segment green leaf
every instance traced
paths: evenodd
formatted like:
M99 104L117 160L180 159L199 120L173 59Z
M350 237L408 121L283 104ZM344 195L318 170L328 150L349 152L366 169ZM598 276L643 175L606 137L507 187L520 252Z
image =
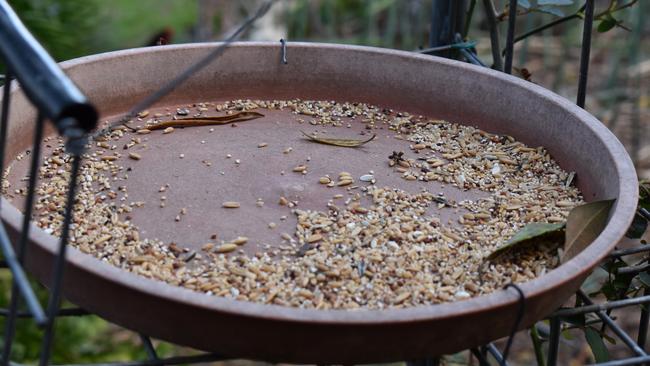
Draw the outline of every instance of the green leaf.
M625 235L629 238L634 239L638 239L642 237L646 230L648 225L648 221L644 217L637 213L634 217L633 221Z
M604 283L608 282L609 275L607 271L600 267L596 267L583 283L581 286L581 290L587 294L591 294L596 292L600 290Z
M521 8L529 9L531 6L530 2L527 0L518 0L517 2L518 6L523 7Z
M629 264L619 258L618 260L604 263L601 267L609 273L609 280L602 286L601 291L608 300L619 300L624 297L628 290L635 275L634 273L624 274L618 273L618 268L627 267Z
M618 23L618 22L609 12L604 19L600 21L599 26L598 24L597 30L598 32L603 33L608 31L615 27Z
M574 0L538 0L538 5L542 6L546 5L553 6L567 6L572 5L574 4Z
M598 331L591 327L584 328L585 337L591 349L595 359L596 363L606 362L609 361L609 353Z
M546 364L544 357L544 353L542 345L542 341L537 330L537 324L533 324L533 325L530 329L530 336L534 347L537 364L539 366L545 366Z
M567 220L566 229L566 239L564 247L564 252L562 256L562 261L565 262L572 258L588 246L591 242L597 238L606 225L610 210L615 200L605 200L592 202L576 207L572 209Z
M535 10L537 11L545 13L554 15L560 17L564 17L565 15L564 11L554 6L540 6Z
M556 239L560 240L565 227L565 223L558 223L554 224L548 223L530 223L522 228L516 233L504 244L495 249L486 259L490 260L494 259L514 249L537 244L541 241L545 241L551 239Z

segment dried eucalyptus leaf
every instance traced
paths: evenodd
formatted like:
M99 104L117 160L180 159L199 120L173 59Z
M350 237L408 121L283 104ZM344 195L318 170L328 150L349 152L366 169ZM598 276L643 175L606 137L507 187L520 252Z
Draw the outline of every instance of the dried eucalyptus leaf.
M566 239L561 262L565 262L579 253L585 248L594 240L595 240L606 225L610 210L615 200L614 199L591 202L572 209L567 220L566 235Z
M348 139L330 138L326 138L316 137L308 134L303 131L301 132L312 141L324 144L342 147L358 147L363 145L373 140L376 136L374 133L370 138L366 140Z
M560 239L565 227L565 223L530 223L522 228L516 233L504 244L500 246L487 257L488 261L494 259L512 250L536 244L542 241L547 241L556 238Z
M175 120L166 121L155 124L146 125L146 128L150 130L155 130L164 129L170 127L187 127L198 126L221 125L229 124L237 122L241 122L264 117L264 115L260 113L252 111L242 111L244 112L235 113L231 115L207 117L189 118L183 118Z

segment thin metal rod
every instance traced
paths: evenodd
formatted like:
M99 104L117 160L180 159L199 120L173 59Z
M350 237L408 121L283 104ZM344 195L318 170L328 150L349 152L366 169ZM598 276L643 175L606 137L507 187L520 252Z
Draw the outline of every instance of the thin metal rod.
M476 54L469 49L462 47L463 48L459 48L459 50L461 54L467 61L468 62L479 66L486 67L486 65L480 60ZM455 44L461 44L459 43L463 42L462 37L458 32L455 37L457 37L455 39L457 43Z
M493 4L492 0L483 0L483 3L489 30L490 30L490 36L493 64L494 69L499 71L503 71L503 62L502 58L500 54L500 36L498 28L498 23L496 17L496 11Z
M499 364L501 366L509 366L508 361L504 358L505 352L503 356L493 343L489 343L486 347L488 352L492 355Z
M0 192L2 189L2 185L4 178L4 165L6 145L6 139L8 128L8 121L10 101L11 98L10 91L12 83L12 77L11 72L8 68L5 75L6 77L5 83L3 87L3 95L0 120Z
M23 221L17 253L18 264L22 265L24 261L31 223L33 204L36 188L41 147L41 143L43 138L44 118L42 114L38 112L33 144L31 164L29 174L28 190L23 213ZM10 298L9 314L5 323L3 348L2 365L7 365L11 357L11 352L15 328L16 314L20 301L20 294L15 279L12 283Z
M20 290L20 292L25 300L29 311L37 324L42 325L46 323L47 321L45 314L32 289L22 267L18 262L10 240L3 223L0 222L0 248L5 259Z
M621 274L635 274L646 271L650 269L650 264L646 264L644 265L643 265L623 267L616 270L616 273Z
M559 317L555 317L550 319L550 330L548 351L547 360L547 366L556 366L559 349L559 345L561 325L561 321Z
M159 358L156 351L154 346L150 338L142 333L138 333L148 358L151 360L155 360L159 359Z
M594 312L603 322L607 324L618 337L632 350L639 356L646 356L645 351L639 347L629 335L624 331L603 311ZM594 303L580 290L575 294L583 301L589 305L591 305Z
M204 354L200 355L172 357L168 358L153 360L147 360L126 362L104 363L93 364L93 366L151 366L172 365L176 365L194 363L200 363L213 362L226 360L229 358L216 354ZM88 366L83 364L68 364L66 365L57 365L60 366Z
M585 6L585 11L583 33L580 61L580 67L578 88L577 105L583 109L585 105L587 83L589 66L591 45L591 40L595 5L593 0L587 0Z
M620 366L643 365L647 365L650 360L650 356L643 356L641 357L634 357L621 360L618 360L601 363L595 364L593 365L602 366Z
M650 296L644 296L635 298L612 301L600 304L595 304L574 308L565 309L561 309L553 313L548 317L565 317L607 310L636 305L645 304L650 304Z
M641 313L639 323L639 328L637 340L637 344L643 349L645 350L645 348L647 337L648 328L650 319L650 310L649 308L650 304L645 304L641 308ZM644 290L644 295L650 299L650 289L646 287Z
M504 72L508 74L512 74L512 67L514 51L514 38L517 10L517 0L509 0L508 26L506 40L505 59L504 68Z
M472 354L476 357L479 363L479 366L490 366L490 364L488 360L486 359L485 355L476 348L472 348L471 350Z
M634 254L650 251L650 245L645 245L641 246L627 249L616 250L610 253L609 257L611 258L615 258L629 255Z
M77 176L79 172L82 159L81 154L75 154L72 158L72 162L63 223L61 229L61 235L59 245L58 255L56 259L50 290L51 292L48 307L48 321L46 324L41 351L39 365L44 366L48 364L51 351L51 347L53 336L55 317L59 310L63 272L65 264L65 258L67 245L73 213L77 182Z

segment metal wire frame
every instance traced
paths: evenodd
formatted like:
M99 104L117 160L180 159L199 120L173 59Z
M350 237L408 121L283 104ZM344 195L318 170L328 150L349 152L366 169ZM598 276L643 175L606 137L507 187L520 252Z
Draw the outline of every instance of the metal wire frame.
M53 335L53 323L57 316L81 316L89 314L85 310L77 308L60 309L61 281L70 221L72 213L70 202L74 196L75 180L71 178L64 225L53 275L52 290L46 313L36 298L22 268L22 262L26 253L26 243L28 236L29 219L33 201L36 176L34 167L38 166L38 159L44 116L40 111L36 124L28 193L25 205L25 216L17 253L14 252L3 225L0 221L0 248L6 260L0 264L10 269L13 276L11 301L9 309L0 309L0 316L7 317L3 350L2 365L10 364L10 353L16 318L31 318L45 329L40 364L48 364ZM614 301L602 304L592 304L590 299L581 293L576 294L588 305L575 308L558 310L549 317L550 325L549 344L547 358L549 366L556 366L563 316L594 313L638 356L599 364L601 366L628 365L639 365L650 362L650 357L644 351L650 313L650 293L647 289L642 297ZM223 355L209 353L191 356L173 357L160 359L149 337L143 334L139 335L147 356L147 360L105 364L115 366L170 365L217 361L226 359ZM594 0L586 0L583 39L581 54L577 104L584 108L590 54L594 7ZM67 149L72 155L72 178L79 166L85 142L83 128L73 128L78 121L67 119L54 120L62 134L68 138ZM617 325L607 312L617 308L642 305L639 333L636 343ZM10 100L9 92L13 75L10 68L3 77L5 83L0 120L0 173L3 167ZM223 52L224 47L215 49L210 56L200 61L161 90L137 105L130 114L137 113L140 106L145 106L169 92L177 85L196 71L206 65ZM505 52L504 72L511 73L514 49L517 0L510 0ZM457 49L461 57L470 63L485 66L472 47L456 47L464 40L456 33L453 40L449 39L448 45L435 44L432 48L422 51L428 53ZM489 355L501 365L507 365L508 344L503 355L492 343L470 351L482 365L489 365ZM267 11L273 0L269 0L230 38L226 41L226 45ZM650 251L646 246L614 251L609 258L619 258L627 255ZM439 357L410 361L408 365L439 365ZM624 268L618 270L633 273L649 270L647 265L636 268ZM457 31L453 29L435 28L435 32L447 35ZM282 61L286 64L286 42L282 40ZM18 310L21 298L26 303L27 311ZM24 83L23 88L29 90L29 83ZM0 9L5 5L4 0L0 0ZM36 108L41 107L36 97ZM455 6L454 14L460 13ZM522 306L525 300L522 293ZM517 316L522 316L523 310ZM514 334L514 329L508 342Z

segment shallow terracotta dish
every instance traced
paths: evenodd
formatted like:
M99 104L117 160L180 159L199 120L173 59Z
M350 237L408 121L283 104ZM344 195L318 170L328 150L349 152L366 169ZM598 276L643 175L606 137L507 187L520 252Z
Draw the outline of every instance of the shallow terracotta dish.
M544 146L566 171L576 171L576 182L587 200L617 198L607 227L588 248L568 262L541 277L521 285L527 299L522 328L544 317L565 301L624 234L633 217L637 199L637 178L632 164L622 145L598 120L569 101L534 84L487 69L444 59L385 49L321 44L293 43L288 44L288 64L281 64L279 43L237 43L228 48L225 54L161 101L158 106L238 98L281 99L300 98L366 102L461 123L470 123L488 131L508 134L529 145ZM113 322L158 338L229 356L287 362L333 363L354 363L401 360L438 355L477 346L508 334L515 319L518 297L513 289L454 303L394 310L308 310L250 303L204 295L127 273L73 249L69 251L63 291L67 299ZM214 47L214 43L135 49L86 57L62 63L62 67L97 106L104 118L122 113ZM16 88L11 109L8 154L10 158L29 147L35 112ZM48 284L56 238L34 228L27 263L32 274ZM1 216L15 236L22 216L17 208L4 202Z

